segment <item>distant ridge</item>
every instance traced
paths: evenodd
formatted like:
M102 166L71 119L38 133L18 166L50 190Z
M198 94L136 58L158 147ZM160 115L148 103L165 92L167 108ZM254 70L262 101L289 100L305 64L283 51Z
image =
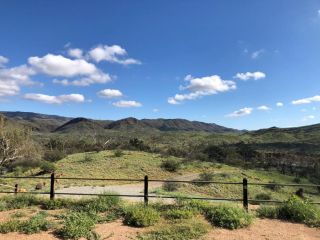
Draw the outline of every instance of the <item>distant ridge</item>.
M115 121L107 120L96 120L84 118L83 117L73 118L29 112L3 112L0 113L10 119L26 126L32 127L34 130L42 132L57 132L69 133L73 132L99 131L113 130L124 131L164 131L162 132L171 131L199 131L216 133L233 132L238 132L238 130L225 127L212 123L207 123L196 121L191 121L184 119L143 119L141 120L131 117Z

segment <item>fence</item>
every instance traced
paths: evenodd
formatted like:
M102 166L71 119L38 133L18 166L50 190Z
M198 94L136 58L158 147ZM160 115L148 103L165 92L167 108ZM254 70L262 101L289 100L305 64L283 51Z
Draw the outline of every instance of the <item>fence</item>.
M0 176L0 179L50 179L50 192L41 192L35 191L27 192L19 192L19 188L18 184L15 184L14 191L0 191L0 193L15 194L21 193L49 195L51 200L55 200L55 195L66 195L89 196L117 196L122 197L143 198L145 205L148 205L149 198L174 199L180 198L181 199L192 199L196 200L217 201L221 201L242 202L244 208L248 211L249 204L250 202L263 203L282 203L282 201L276 200L268 200L248 199L248 186L274 186L307 187L315 187L320 188L320 185L312 184L293 184L271 183L249 183L245 177L242 182L231 182L209 181L198 181L176 180L166 180L150 179L146 176L142 179L127 179L105 178L90 178L68 177L56 177L54 172L50 177L36 177L28 176L30 177L8 176ZM164 183L168 182L177 183L202 184L216 184L237 185L242 186L243 198L222 198L200 197L177 196L157 195L149 195L149 182L159 182ZM139 195L115 194L85 193L81 193L55 192L55 184L56 180L65 180L106 181L139 182L144 182L144 189L143 194ZM320 202L311 202L311 204L320 204Z

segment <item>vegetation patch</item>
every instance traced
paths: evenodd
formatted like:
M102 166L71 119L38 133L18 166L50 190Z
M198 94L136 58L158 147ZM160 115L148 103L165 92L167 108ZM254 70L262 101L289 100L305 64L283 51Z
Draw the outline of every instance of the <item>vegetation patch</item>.
M139 227L145 227L152 226L157 223L160 219L160 213L154 208L142 205L143 204L138 204L136 205L132 205L128 207L124 210L124 223L130 226Z
M253 219L252 215L249 214L242 208L230 205L224 204L220 204L222 205L208 207L206 210L205 215L208 221L213 225L219 227L230 229L235 229L245 227L251 224Z
M189 220L185 220L172 224L161 225L154 230L148 233L138 236L138 239L143 240L182 240L197 239L206 234L207 233L209 228L208 223L201 219L191 219Z
M169 159L164 161L163 161L161 165L161 169L162 168L167 171L171 172L175 172L179 170L181 167L181 162L178 161L174 159Z
M170 220L185 219L189 219L193 217L194 216L194 212L188 209L181 209L173 208L175 209L170 209L165 212L165 218Z

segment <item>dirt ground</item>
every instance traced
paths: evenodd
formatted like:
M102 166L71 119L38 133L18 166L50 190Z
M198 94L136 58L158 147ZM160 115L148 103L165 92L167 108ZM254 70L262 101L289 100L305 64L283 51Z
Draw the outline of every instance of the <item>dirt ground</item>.
M236 230L213 229L202 239L211 240L320 240L320 229L310 228L302 224L289 223L276 220L256 219L256 221L248 228ZM141 233L149 229L134 228L123 225L120 220L115 222L97 225L96 232L100 234L102 239L115 240L134 240L138 233ZM59 239L52 234L52 232L42 232L42 233L30 235L20 234L16 233L0 234L0 240L55 240Z

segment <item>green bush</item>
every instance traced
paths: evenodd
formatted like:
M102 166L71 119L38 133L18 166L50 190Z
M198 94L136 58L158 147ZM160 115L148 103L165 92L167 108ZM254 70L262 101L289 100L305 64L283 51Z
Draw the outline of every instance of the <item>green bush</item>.
M181 184L177 182L164 182L162 187L163 189L164 190L168 192L173 192L178 190L181 186Z
M242 208L230 205L222 204L223 205L207 207L209 208L206 209L205 215L208 221L213 225L219 227L231 229L235 229L244 227L250 225L252 222L252 216L249 214Z
M49 150L44 153L44 157L43 158L45 161L54 162L58 161L64 158L65 156L66 158L66 154L59 150Z
M160 219L160 213L155 209L151 207L144 206L139 204L140 205L133 205L126 208L124 212L124 223L130 226L139 227L145 227L152 226L157 223Z
M178 161L173 159L169 159L164 161L163 161L161 165L161 168L165 169L165 170L170 172L174 172L178 171L181 167L181 163Z
M87 213L83 212L70 211L64 218L63 226L58 232L58 233L62 238L69 239L78 239L83 237L84 238L91 239L96 235L93 231L94 228L96 223L96 218L91 215Z
M289 200L282 204L278 207L278 218L280 219L287 220L300 223L304 223L310 226L320 226L320 211L316 207L312 205L308 202L301 199L296 196L292 196Z
M260 193L254 196L256 197L253 199L258 200L271 200L271 195L266 193ZM260 204L260 202L258 201L252 201L252 204Z
M3 207L5 207L5 210L18 209L41 204L40 203L39 199L34 196L35 195L27 194L19 194L15 196L7 196L2 198L2 200L0 200L0 202L3 202Z
M212 181L214 177L214 173L206 172L202 173L199 175L199 181ZM207 183L197 183L200 185L205 185L209 183Z
M320 226L320 210L306 201L301 199L296 196L293 196L284 203L279 206L275 207L270 207L264 206L260 207L257 211L257 215L260 217L271 218L276 218L290 221L300 223L304 223L312 227L316 227Z
M278 208L273 206L269 206L263 205L259 207L256 212L258 217L263 218L267 218L274 219L278 218Z
M98 213L105 212L113 208L115 208L119 206L120 202L120 198L117 196L99 196L99 197L83 201L78 203L74 208L77 210L88 212L93 212ZM109 192L105 192L102 194L109 195L115 195L115 193Z
M41 204L41 206L43 209L50 210L60 209L72 207L75 204L74 201L73 201L69 199L59 199L51 200L47 199L49 200L43 200Z
M267 188L273 191L278 191L283 187L279 185L278 186L276 182L272 181L273 182L269 182L269 184L265 186Z
M186 209L191 211L195 214L202 213L200 214L204 214L209 207L210 207L210 203L206 202L208 201L190 199L178 198L176 200L176 204L179 209Z
M169 210L165 212L165 218L168 219L172 220L183 219L189 219L193 217L195 213L190 210L186 209L169 209Z
M24 233L29 234L37 233L41 231L46 231L50 228L50 224L48 220L46 218L47 215L46 212L39 212L39 213L32 217L28 220L22 222L19 228L19 231Z
M162 226L161 226L156 230L154 230L148 233L138 236L138 239L143 240L183 240L198 239L202 236L206 234L208 232L208 228L207 223L202 220L198 219L193 219L191 220L187 220L183 221L173 224Z
M116 149L114 152L114 157L118 157L116 158L121 157L124 155L124 154L122 150L120 149Z
M46 161L43 161L40 166L40 170L41 169L43 173L51 173L55 171L56 169L56 167L54 163Z
M6 233L13 232L17 232L19 230L20 226L20 221L16 220L8 220L10 221L0 223L0 233L4 234Z

